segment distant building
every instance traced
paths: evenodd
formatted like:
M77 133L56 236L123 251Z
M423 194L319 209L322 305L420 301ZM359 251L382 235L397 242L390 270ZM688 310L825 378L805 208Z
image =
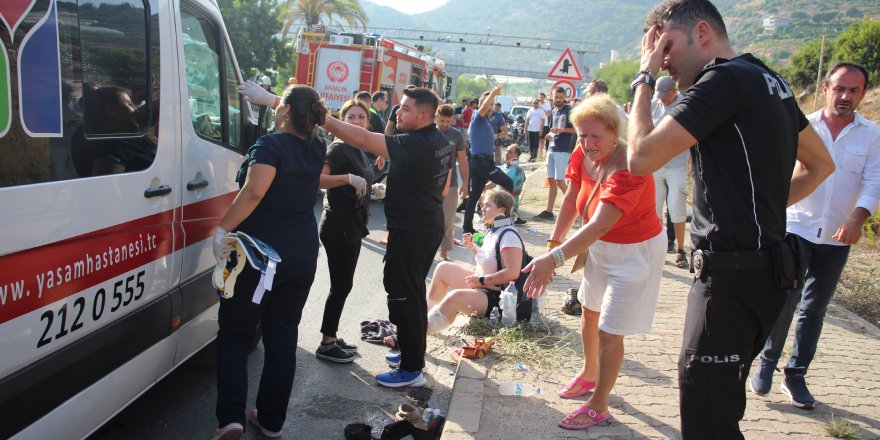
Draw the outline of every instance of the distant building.
M763 18L763 29L764 33L768 34L775 33L777 30L791 25L791 21L787 19L773 15Z

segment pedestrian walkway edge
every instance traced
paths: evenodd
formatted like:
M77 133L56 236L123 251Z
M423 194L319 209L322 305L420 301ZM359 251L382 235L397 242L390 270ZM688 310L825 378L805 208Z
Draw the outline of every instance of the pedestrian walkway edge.
M475 434L479 431L483 400L483 390L487 372L485 367L474 362L470 359L460 358L456 371L447 417L441 436L445 440L458 440L473 439Z

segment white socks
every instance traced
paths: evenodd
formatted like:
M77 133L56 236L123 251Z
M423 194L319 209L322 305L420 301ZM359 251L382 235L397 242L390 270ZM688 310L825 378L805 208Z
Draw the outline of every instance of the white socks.
M437 333L443 330L451 325L450 321L441 313L439 306L435 306L431 308L429 314L428 312L427 334L432 335Z

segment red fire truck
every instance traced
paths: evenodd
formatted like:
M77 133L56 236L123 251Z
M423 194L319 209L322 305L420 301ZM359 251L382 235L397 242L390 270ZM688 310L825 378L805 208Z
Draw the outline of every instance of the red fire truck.
M386 91L392 105L399 103L404 88L411 84L432 89L442 98L446 97L448 80L444 69L445 63L441 60L424 53L413 47L374 34L338 33L326 30L320 26L314 26L307 29L301 29L295 39L296 63L295 75L298 82L313 87L319 92L329 109L336 110L357 91Z

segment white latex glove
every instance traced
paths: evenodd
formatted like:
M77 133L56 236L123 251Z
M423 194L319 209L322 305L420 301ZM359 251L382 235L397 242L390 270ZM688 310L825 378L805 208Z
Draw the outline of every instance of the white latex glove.
M357 197L362 197L366 195L366 183L365 179L359 176L352 174L348 174L349 183L355 190Z
M255 83L247 80L246 82L238 86L238 90L246 100L258 105L265 105L274 108L277 96L269 92Z
M229 245L227 241L225 240L227 233L222 227L218 226L214 230L213 245L213 252L218 264L223 264L227 261L230 254L233 249L233 247Z

